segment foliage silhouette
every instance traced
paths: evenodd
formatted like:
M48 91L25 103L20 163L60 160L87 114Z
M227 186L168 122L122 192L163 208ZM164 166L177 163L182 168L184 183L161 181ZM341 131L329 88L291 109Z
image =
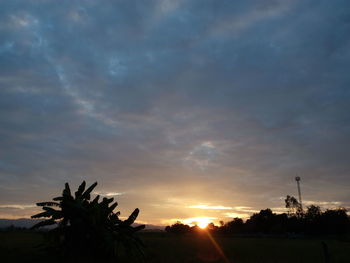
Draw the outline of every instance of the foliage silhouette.
M50 231L50 243L49 248L57 252L62 256L64 260L96 262L117 260L121 256L126 255L130 258L143 259L142 243L135 233L144 228L144 225L133 227L132 225L136 219L140 210L136 208L128 218L124 221L119 219L120 212L113 213L113 210L117 207L118 203L116 202L112 204L114 198L104 198L99 202L100 196L98 195L91 201L91 193L98 183L96 182L85 190L86 184L84 180L73 196L67 182L61 196L53 198L53 201L37 203L45 211L32 216L32 218L40 218L44 217L49 219L40 222L32 227L34 229L45 226L56 224L58 226Z
M191 232L191 227L178 221L174 224L165 228L165 231L169 233L180 234L185 234Z
M294 196L291 196L287 195L285 201L285 206L288 210L288 215L292 216L297 215L295 216L301 217L303 212L302 209L301 205Z
M270 208L261 210L259 213L255 213L245 222L240 218L235 218L231 221L225 223L220 221L220 226L214 226L212 223L208 225L207 230L215 233L232 235L233 234L252 234L283 235L289 235L294 236L295 234L300 235L345 235L350 232L350 219L344 208L322 211L319 206L311 205L307 209L306 213L290 213L274 214ZM191 233L195 233L202 230L195 229L181 223L182 222L177 222L176 224L166 227L165 230L170 233L182 234Z
M240 218L237 217L232 220L233 221L228 222L222 226L222 232L240 233L243 232L244 224L243 220Z

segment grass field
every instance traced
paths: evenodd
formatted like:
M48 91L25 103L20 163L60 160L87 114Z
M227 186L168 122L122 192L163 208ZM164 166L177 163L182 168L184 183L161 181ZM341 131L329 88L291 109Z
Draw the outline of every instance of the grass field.
M323 241L328 245L330 257L332 263L350 263L350 243L341 241L334 239L297 239L275 238L222 237L215 237L216 247L208 236L204 234L200 236L173 236L163 233L145 233L140 236L146 245L147 262L157 263L160 262L221 262L244 263L285 263L298 263L325 262L321 242ZM10 233L0 233L0 262L4 263L11 262L58 262L39 251L36 246L42 242L43 238L40 233L20 232L14 232Z

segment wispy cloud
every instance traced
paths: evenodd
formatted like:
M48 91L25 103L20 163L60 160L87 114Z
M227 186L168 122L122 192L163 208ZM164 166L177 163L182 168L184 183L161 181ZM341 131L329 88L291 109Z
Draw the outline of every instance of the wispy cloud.
M191 205L193 206L188 206L188 208L204 209L215 210L229 210L233 209L232 207L220 206L216 206L200 205Z
M224 213L224 218L225 216L226 221L231 221L226 219L228 218L232 220L234 218L241 218L246 219L250 217L250 214L244 213L226 212L228 213Z
M93 192L93 194L104 196L110 197L113 196L119 196L124 194L126 193L116 192Z
M297 1L287 1L270 3L266 2L257 2L252 8L241 14L236 14L223 18L219 18L217 22L212 25L209 30L209 34L216 37L221 36L225 36L230 35L231 37L236 35L249 28L268 19L275 18L281 16L286 12L290 10L295 5Z
M303 199L324 207L350 206L349 188L350 154L348 71L350 59L348 25L347 21L350 5L342 1L272 1L218 1L213 5L207 1L133 1L126 3L109 1L101 5L100 1L68 1L63 4L49 5L44 1L14 1L2 3L0 29L0 157L0 205L37 203L59 194L65 182L77 187L81 181L98 181L101 195L116 197L122 212L140 207L140 221L157 223L174 218L213 217L226 220L236 215L249 215L267 207L279 209L285 205L282 196L296 194L294 178L296 173L301 174ZM31 214L31 208L13 208L1 208L3 216Z
M7 209L18 209L23 210L29 208L35 208L36 206L36 205L20 204L9 204L7 205L0 205L0 208Z

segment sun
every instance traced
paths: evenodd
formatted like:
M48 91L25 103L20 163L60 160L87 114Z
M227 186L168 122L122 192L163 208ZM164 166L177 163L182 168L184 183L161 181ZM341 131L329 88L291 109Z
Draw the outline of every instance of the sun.
M199 226L201 229L205 229L208 225L210 223L208 219L204 218L198 218L197 221L198 228Z
M216 217L193 217L179 220L185 224L188 224L190 226L197 226L202 229L205 229L209 224L217 219Z

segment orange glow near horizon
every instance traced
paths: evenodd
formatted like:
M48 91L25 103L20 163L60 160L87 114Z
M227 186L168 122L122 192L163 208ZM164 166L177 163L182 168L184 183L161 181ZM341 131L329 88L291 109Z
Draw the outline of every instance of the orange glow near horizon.
M206 219L206 218L202 218L204 219L201 219L196 222L198 227L202 228L200 229L205 229L208 225L210 223L209 220Z
M183 224L187 224L188 225L193 226L197 225L199 228L204 229L212 222L216 221L218 219L215 217L195 217L191 218L176 220L182 222Z

